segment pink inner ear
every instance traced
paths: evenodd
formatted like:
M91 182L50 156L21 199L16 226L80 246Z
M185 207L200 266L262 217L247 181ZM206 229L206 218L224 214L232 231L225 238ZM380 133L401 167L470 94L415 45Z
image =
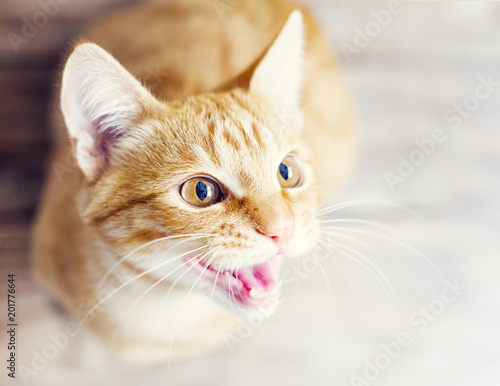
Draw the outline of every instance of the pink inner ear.
M112 149L123 135L123 132L119 129L115 127L111 127L106 123L110 121L108 114L98 118L93 124L92 131L92 135L94 139L94 148L91 155L95 157L96 161L96 176L99 176L107 170L110 164Z
M61 91L61 106L67 128L71 137L77 140L77 156L80 167L85 175L90 179L94 179L104 172L113 162L114 153L113 149L124 133L132 127L145 103L150 103L156 101L148 91L108 53L93 43L84 43L77 46L69 58L64 69Z

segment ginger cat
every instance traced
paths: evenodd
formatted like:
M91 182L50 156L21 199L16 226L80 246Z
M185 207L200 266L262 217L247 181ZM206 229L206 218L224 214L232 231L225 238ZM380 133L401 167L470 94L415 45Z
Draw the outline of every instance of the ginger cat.
M287 1L242 1L233 7L216 9L216 3L204 0L178 0L151 4L117 14L96 25L74 49L65 64L61 90L61 118L57 124L57 143L53 165L65 165L74 154L75 167L61 175L52 169L35 228L33 248L33 265L37 277L77 320L81 320L122 357L153 362L186 355L210 348L235 326L235 314L243 316L275 307L279 292L279 265L282 258L298 256L313 248L319 235L316 215L319 205L331 200L352 169L355 152L350 105L329 48L308 12Z

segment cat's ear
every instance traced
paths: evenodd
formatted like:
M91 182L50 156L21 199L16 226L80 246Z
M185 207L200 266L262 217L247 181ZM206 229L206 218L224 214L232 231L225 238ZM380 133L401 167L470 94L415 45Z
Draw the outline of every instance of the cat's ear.
M113 57L100 47L92 43L84 43L77 46L68 59L63 72L61 95L61 106L65 122L70 136L74 141L77 161L82 171L89 180L94 180L100 176L109 165L111 152L119 140L131 131L140 118L143 108L147 104L156 102L153 96L126 70Z
M295 115L299 113L301 90L303 75L304 24L303 23L303 14L298 10L293 11L279 34L256 67L250 81L250 91L257 93L263 96L275 107L279 110L287 114Z

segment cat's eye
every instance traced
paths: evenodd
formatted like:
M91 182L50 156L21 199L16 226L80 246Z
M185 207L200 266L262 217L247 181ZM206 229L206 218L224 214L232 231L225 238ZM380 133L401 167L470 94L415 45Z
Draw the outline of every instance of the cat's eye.
M302 180L301 171L297 162L293 155L289 154L282 161L279 166L277 173L278 178L280 185L284 188L292 188L297 187L301 184Z
M193 206L201 208L207 207L221 201L222 195L219 185L212 179L204 177L193 177L182 184L180 188L180 194L187 203Z

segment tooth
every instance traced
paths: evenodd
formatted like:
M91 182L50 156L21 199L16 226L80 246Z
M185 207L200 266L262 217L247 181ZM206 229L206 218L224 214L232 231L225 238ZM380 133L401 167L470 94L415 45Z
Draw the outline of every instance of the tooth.
M269 296L269 293L263 292L260 291L254 288L252 288L249 292L249 296L254 299L259 300L263 299Z

